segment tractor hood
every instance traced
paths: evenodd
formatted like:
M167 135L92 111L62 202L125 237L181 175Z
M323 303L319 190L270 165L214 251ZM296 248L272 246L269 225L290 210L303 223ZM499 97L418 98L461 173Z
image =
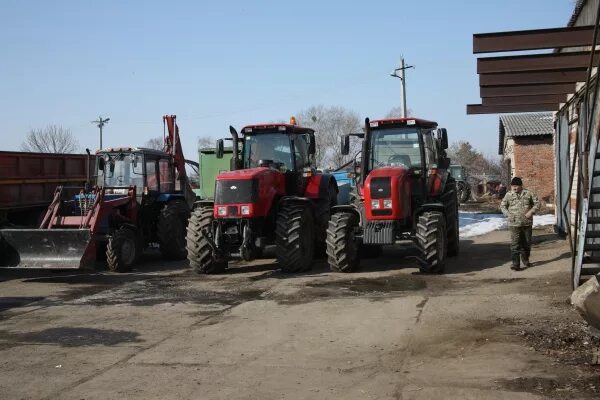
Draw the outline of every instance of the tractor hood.
M365 181L363 192L365 200L365 206L366 216L368 220L395 220L405 218L409 215L410 211L411 188L410 181L412 174L408 168L401 166L395 167L384 167L375 169L371 171Z
M216 180L248 180L256 178L263 175L268 175L274 173L280 173L280 172L270 168L264 167L257 167L255 168L245 169L239 170L222 172L217 176Z

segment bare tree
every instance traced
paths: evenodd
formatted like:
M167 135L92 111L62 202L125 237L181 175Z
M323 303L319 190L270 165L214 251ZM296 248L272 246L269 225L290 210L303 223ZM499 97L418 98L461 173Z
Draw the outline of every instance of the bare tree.
M361 128L359 115L355 112L338 106L330 106L316 105L302 111L297 114L297 120L299 125L314 129L317 143L315 157L316 165L320 167L339 167L351 159L358 150L360 146L360 140L351 140L351 144L350 155L346 156L341 154L340 141L341 136L345 134L360 132Z
M163 137L155 137L145 142L144 146L147 148L158 150L164 150L164 141Z
M402 107L393 107L385 116L386 119L397 118L401 118L402 116ZM407 116L411 116L413 112L412 109L407 109Z
M70 130L58 125L49 125L43 129L32 129L27 135L20 148L24 151L32 152L55 153L72 153L78 151L79 147L79 144L77 140Z
M214 147L216 140L209 136L203 136L198 138L198 147L201 148L210 147Z

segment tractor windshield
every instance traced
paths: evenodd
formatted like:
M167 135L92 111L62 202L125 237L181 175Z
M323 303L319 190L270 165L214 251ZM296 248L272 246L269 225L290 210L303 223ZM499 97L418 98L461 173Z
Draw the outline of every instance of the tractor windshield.
M408 168L414 167L421 168L421 153L417 128L412 127L410 128L400 128L380 129L372 131L371 136L371 158L369 161L369 169L387 166L405 166Z
M281 170L292 170L293 166L292 155L290 145L290 139L288 135L280 133L263 133L265 134L249 135L245 135L243 156L244 168L250 168L257 167L260 160L266 161L269 160L274 163L281 163Z
M104 164L103 169L98 168L98 185L108 187L123 187L136 186L141 189L143 186L143 158L141 154L137 153L108 153L98 156L104 158Z

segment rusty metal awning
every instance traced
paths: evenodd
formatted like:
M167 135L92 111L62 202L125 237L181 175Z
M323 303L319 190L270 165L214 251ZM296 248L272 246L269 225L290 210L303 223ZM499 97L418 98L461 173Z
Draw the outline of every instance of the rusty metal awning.
M477 59L477 71L479 78L481 104L467 104L467 114L488 114L522 112L556 111L566 102L569 94L575 93L577 83L586 81L589 65L592 60L595 66L600 60L600 51L595 51L592 59L590 51L584 51L592 46L594 37L594 26L586 26L477 34L473 35L473 54L498 52L533 51L555 49L549 53L536 53L520 55L481 57ZM558 51L566 48L570 51Z

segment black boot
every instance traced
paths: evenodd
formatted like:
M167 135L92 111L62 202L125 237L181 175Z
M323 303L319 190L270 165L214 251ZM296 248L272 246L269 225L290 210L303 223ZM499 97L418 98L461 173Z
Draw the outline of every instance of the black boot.
M524 266L524 267L529 268L532 266L529 260L529 252L523 252L521 256L521 260Z
M521 269L520 266L520 257L518 253L512 256L512 262L511 269L517 271Z

